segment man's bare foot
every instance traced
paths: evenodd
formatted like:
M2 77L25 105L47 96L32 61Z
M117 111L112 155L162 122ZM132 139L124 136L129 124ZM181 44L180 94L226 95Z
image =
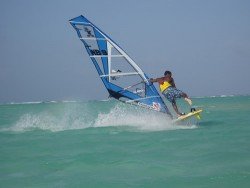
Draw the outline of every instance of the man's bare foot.
M192 100L188 98L184 98L185 102L186 100L191 107L192 104Z

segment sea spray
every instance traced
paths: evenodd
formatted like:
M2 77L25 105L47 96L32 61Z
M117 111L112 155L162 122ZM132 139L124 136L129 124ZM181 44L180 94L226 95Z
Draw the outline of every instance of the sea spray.
M121 103L117 103L117 105L111 109L108 113L99 113L94 125L96 127L118 126L127 126L133 128L133 130L154 131L169 130L180 129L187 128L185 129L194 128L197 126L184 126L174 124L172 121L166 114L157 112L151 110L145 109L131 105L129 105Z
M104 127L129 127L129 130L134 131L158 131L165 130L184 129L196 128L193 126L182 126L173 124L171 119L166 114L155 112L151 110L145 109L132 105L126 104L113 100L106 101L68 102L47 103L33 104L24 104L16 105L16 108L22 108L22 111L16 121L12 123L12 126L0 129L2 130L13 131L17 132L30 131L37 129L55 132L69 130Z

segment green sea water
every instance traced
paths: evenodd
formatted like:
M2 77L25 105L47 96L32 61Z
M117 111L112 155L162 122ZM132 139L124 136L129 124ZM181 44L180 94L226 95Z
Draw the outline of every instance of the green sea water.
M250 187L250 96L226 96L222 97L215 97L193 98L194 103L204 109L200 123L196 125L175 125L162 114L156 114L114 101L62 102L20 104L12 104L0 105L0 187L7 188L26 187L98 187L177 187L193 187L246 188ZM184 110L185 106L180 104Z

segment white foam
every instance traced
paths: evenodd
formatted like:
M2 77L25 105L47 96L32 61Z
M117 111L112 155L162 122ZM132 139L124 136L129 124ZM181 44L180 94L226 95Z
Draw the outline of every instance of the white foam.
M82 121L77 119L70 124L68 124L69 119L68 121L67 117L63 118L60 120L56 118L54 118L50 116L42 115L40 115L24 114L15 125L10 128L9 129L9 130L19 132L28 131L36 129L47 130L54 132L67 130L78 129L82 129L88 127L87 125L82 124Z
M180 129L185 129L196 128L196 126L191 126L193 125L187 126L183 126L174 124L170 118L165 114L146 110L142 110L141 108L136 108L132 107L128 108L121 105L117 105L108 113L103 114L103 113L99 114L97 119L95 122L94 126L97 127L118 126L128 126L138 129L136 130L153 131L171 130Z
M39 104L44 102L40 101L31 101L29 102L15 102L5 103L8 104L18 105L21 104Z
M166 130L185 129L196 128L196 126L185 126L177 125L173 124L171 119L165 114L151 111L130 105L119 103L115 104L115 106L111 107L110 106L110 110L100 111L101 107L93 112L93 106L86 103L88 105L73 103L69 104L65 104L59 108L46 109L45 111L38 113L27 113L21 116L17 122L13 125L5 130L19 132L30 131L35 129L46 130L54 132L69 130L82 129L93 127L97 128L100 127L121 127L123 126L131 128L131 131L137 130L142 131L157 131ZM102 105L107 105L105 104L99 104Z
M79 129L83 129L91 126L92 123L90 121L86 121L86 116L81 113L78 108L66 108L66 110L64 109L60 111L59 109L54 115L51 111L47 111L35 114L31 113L29 113L22 115L19 119L14 125L7 129L4 129L10 131L21 132L28 131L36 129L47 130L54 132L61 131Z
M222 94L224 95L220 95L206 96L194 96L190 98L194 98L201 99L204 98L223 98L230 97L241 96L245 96L243 95L226 95Z

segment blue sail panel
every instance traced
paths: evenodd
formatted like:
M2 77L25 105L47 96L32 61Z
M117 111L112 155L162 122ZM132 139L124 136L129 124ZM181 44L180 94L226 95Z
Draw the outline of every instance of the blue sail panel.
M77 17L70 20L70 24L73 26L76 31L79 38L83 43L99 75L103 83L111 96L121 101L128 103L134 104L150 109L169 114L171 116L170 112L156 89L153 84L148 81L148 77L142 70L128 55L123 49L119 46L108 36L92 23L82 15Z

